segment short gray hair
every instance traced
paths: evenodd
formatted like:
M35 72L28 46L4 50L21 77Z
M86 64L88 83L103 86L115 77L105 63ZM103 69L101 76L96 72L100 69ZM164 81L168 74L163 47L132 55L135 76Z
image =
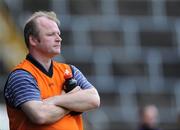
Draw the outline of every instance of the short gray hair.
M29 48L29 36L31 35L37 37L38 37L39 31L37 27L36 22L35 22L37 18L41 17L45 17L56 22L57 25L60 26L60 22L57 17L55 13L52 11L40 11L33 13L31 17L27 20L24 28L24 37L27 48Z

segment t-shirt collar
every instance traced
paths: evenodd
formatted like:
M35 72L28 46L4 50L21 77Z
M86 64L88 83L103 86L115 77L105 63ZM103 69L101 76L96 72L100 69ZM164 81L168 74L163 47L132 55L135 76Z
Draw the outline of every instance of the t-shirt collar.
M50 77L52 77L53 73L53 64L52 60L51 63L50 67L48 71L43 67L41 63L40 63L30 54L29 53L26 57L26 60L30 61L30 62L34 65L41 71L45 74Z

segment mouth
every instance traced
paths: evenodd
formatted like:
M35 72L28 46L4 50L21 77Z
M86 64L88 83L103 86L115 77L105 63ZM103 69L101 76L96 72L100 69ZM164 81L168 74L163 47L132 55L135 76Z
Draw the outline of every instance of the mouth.
M59 47L60 49L61 45L59 43L58 45L54 45L54 47Z

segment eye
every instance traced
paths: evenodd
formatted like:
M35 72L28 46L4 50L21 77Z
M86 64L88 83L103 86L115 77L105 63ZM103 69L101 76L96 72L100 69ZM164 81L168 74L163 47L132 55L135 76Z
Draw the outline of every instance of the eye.
M49 33L46 35L51 36L55 35L53 34L55 33Z

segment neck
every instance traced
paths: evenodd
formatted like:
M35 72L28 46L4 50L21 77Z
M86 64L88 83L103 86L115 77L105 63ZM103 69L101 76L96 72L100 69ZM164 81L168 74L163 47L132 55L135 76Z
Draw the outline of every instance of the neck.
M30 51L30 54L43 66L46 70L47 72L49 70L51 63L51 58L41 55L35 53L31 53Z

